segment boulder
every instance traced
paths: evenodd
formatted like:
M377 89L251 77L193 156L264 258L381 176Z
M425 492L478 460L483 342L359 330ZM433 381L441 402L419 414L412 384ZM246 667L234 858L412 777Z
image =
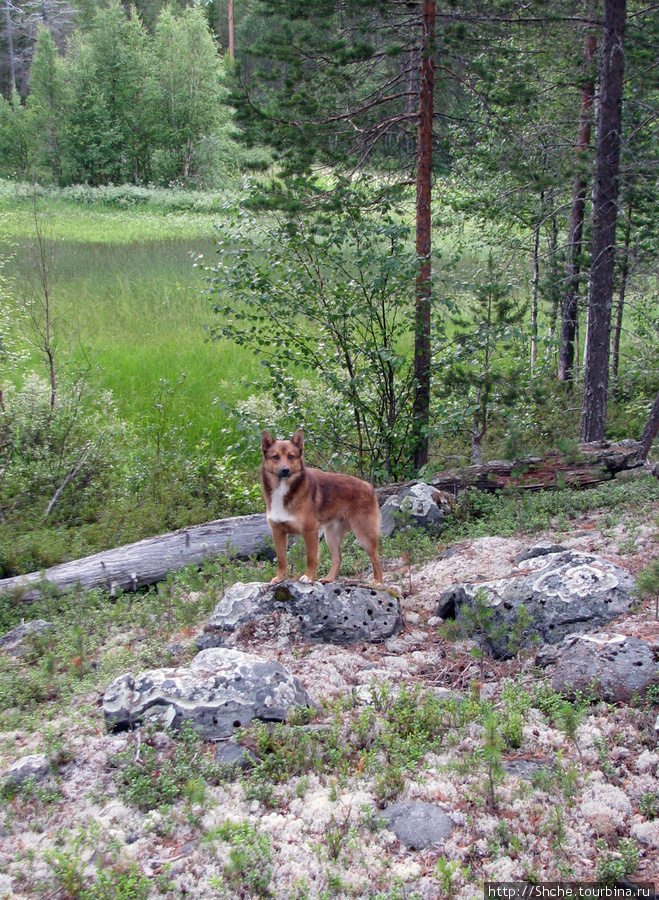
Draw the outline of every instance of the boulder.
M386 821L386 827L393 831L398 839L409 849L422 850L434 844L439 844L445 841L450 835L455 824L446 813L438 807L431 803L420 801L408 801L394 804L384 809L380 815Z
M634 637L617 634L586 634L568 636L561 645L555 657L556 666L552 682L555 691L573 696L577 692L586 693L609 702L627 702L635 695L642 695L652 685L659 683L659 665L656 651L646 642Z
M407 485L395 495L386 500L381 509L382 518L381 531L384 536L390 536L396 532L411 525L422 528L434 534L438 533L445 518L451 511L450 497L444 492L424 483L417 483L412 485Z
M401 630L402 616L399 600L386 591L335 583L327 584L291 581L272 585L260 583L236 584L229 589L212 614L206 629L206 634L228 632L236 631L243 626L277 614L289 617L292 630L308 641L338 644L381 643Z
M115 679L105 692L102 703L108 730L126 729L146 720L156 719L175 731L185 722L191 722L206 740L222 740L230 737L237 728L248 725L254 718L266 721L284 721L290 708L300 705L311 706L312 702L303 685L279 663L234 650L217 648L206 650L196 656L188 668L170 668L147 671L136 676L126 674Z
M20 786L29 779L33 779L36 781L42 780L50 771L50 762L48 758L45 754L35 754L21 758L13 763L5 774L5 783L9 785Z
M224 767L246 770L254 766L256 758L250 750L231 741L223 741L218 743L215 752L215 761L220 765Z
M440 597L436 613L440 618L455 618L462 634L471 635L480 641L486 651L499 658L507 658L515 654L520 647L530 647L539 644L557 644L570 633L580 633L605 624L630 610L634 599L635 582L632 576L618 565L593 554L569 551L549 552L522 560L507 577L494 581L469 582L454 585Z
M34 620L22 623L0 637L0 651L7 652L13 656L22 656L26 651L26 639L33 635L39 636L52 630L52 624L43 620Z

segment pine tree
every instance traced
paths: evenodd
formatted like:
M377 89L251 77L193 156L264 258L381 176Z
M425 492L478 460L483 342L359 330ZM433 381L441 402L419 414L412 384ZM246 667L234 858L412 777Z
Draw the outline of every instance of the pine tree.
M507 406L516 398L520 385L520 375L526 363L518 351L522 344L522 325L528 308L513 298L511 285L502 280L491 252L486 267L473 286L474 298L471 303L462 302L451 316L453 333L450 347L442 354L441 369L442 379L440 388L446 407L446 417L454 422L456 430L468 434L471 445L472 465L482 465L482 442L486 435L494 406Z
M584 442L602 441L605 433L608 387L611 314L614 275L622 116L626 0L605 0L601 67L596 178L593 205L593 230L589 284L587 346L580 430L580 440Z

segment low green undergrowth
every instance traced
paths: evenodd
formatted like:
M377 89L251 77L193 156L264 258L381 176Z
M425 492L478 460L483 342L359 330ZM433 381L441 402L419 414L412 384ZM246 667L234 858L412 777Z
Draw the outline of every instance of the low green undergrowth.
M656 516L651 504L659 500L659 480L650 477L631 482L611 481L594 488L581 490L565 487L556 490L535 492L510 489L495 494L469 489L458 495L456 510L446 521L441 536L447 543L457 540L494 535L508 536L530 534L547 529L570 530L572 522L585 513L609 513L619 520L626 511L633 511L635 515L643 514L652 519Z
M29 608L29 620L41 620L51 624L48 630L30 635L23 641L22 656L0 653L0 726L12 727L19 722L27 728L33 720L36 727L40 715L55 715L62 703L71 703L94 690L103 690L112 678L124 671L171 665L181 659L168 647L173 635L199 626L208 616L226 589L236 581L269 581L275 571L272 563L244 563L217 558L206 560L202 566L184 569L149 590L135 593L117 593L113 598L104 590L76 590L63 594L45 586L42 598L28 604L9 595L0 596L0 634L20 624ZM194 652L189 646L184 654Z
M166 752L159 751L152 741L153 729L142 729L140 742L117 754L110 760L110 765L116 772L115 782L123 799L143 812L149 812L175 803L182 798L198 805L204 805L207 784L217 784L221 777L220 767L214 762L211 749L204 746L190 723L184 723Z
M272 876L272 850L269 836L261 833L251 822L227 822L205 834L204 840L214 846L220 840L230 845L229 861L224 868L223 878L211 880L213 887L221 888L227 886L238 891L241 897L246 891L248 896L267 897L272 896L268 889Z

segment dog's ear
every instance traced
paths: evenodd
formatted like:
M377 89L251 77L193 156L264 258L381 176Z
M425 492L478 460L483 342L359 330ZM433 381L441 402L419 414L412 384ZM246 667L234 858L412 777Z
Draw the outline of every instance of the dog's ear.
M269 448L275 441L271 434L267 431L263 431L262 436L261 445L263 453L266 453Z
M291 439L291 441L302 453L303 449L304 443L303 429L301 428L296 432Z

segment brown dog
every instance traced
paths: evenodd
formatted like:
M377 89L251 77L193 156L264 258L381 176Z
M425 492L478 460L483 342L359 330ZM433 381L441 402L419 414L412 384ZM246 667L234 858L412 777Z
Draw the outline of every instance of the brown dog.
M331 551L332 561L330 572L323 582L333 582L338 575L341 561L341 543L346 533L351 530L372 561L374 583L382 584L383 578L378 549L380 522L380 509L374 489L371 485L353 476L328 473L305 466L303 455L303 433L301 428L288 440L277 441L266 430L262 434L263 463L261 470L261 482L266 505L266 515L273 534L278 560L278 571L271 584L285 580L287 573L287 534L301 534L306 544L307 568L300 581L315 582L318 562L318 527L323 526L327 543Z

